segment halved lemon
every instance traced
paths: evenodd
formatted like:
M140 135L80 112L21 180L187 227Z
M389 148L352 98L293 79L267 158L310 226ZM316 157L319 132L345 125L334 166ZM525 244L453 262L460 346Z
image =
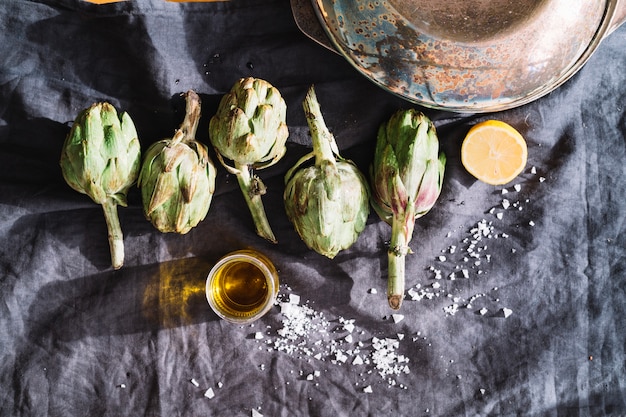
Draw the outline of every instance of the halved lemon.
M461 146L461 161L466 170L472 175L481 181L493 185L502 185L510 182L520 174L526 166L527 158L527 145L525 140L517 130L507 123L497 120L487 120L474 125L467 134Z

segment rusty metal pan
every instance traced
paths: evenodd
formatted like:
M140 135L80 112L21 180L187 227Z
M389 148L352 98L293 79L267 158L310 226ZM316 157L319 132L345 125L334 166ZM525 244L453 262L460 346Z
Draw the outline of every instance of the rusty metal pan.
M359 72L386 90L416 104L442 110L477 113L499 111L523 105L548 93L564 83L582 67L604 38L626 19L626 0L439 0L290 0L295 19L302 31L316 41L343 55Z

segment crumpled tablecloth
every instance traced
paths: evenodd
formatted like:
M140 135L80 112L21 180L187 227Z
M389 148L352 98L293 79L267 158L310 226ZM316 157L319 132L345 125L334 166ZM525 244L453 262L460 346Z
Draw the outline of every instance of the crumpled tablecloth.
M448 163L442 194L430 213L418 220L407 262L407 297L399 313L389 310L385 297L389 227L372 213L359 240L332 261L306 248L285 216L282 199L284 173L311 147L301 102L308 87L314 83L325 119L343 153L367 173L378 128L396 109L413 107L363 78L340 56L312 42L297 29L287 0L238 0L209 3L175 3L156 0L96 6L76 0L8 0L0 5L0 382L0 415L14 416L626 416L626 237L626 69L626 26L608 36L582 70L556 91L524 107L492 114L458 114L422 109L435 123ZM160 234L143 216L138 188L131 188L128 207L119 209L127 257L123 269L112 271L102 208L64 183L59 166L61 146L77 113L97 101L108 101L132 115L143 149L177 129L185 112L181 94L191 88L201 94L203 114L197 139L208 144L208 122L223 94L244 75L264 78L280 89L288 105L289 152L276 166L257 172L269 189L263 199L278 245L257 237L235 178L219 166L216 192L207 218L186 235ZM269 256L280 272L280 303L253 325L233 325L217 318L206 302L204 288L207 271L223 254L249 246ZM475 181L462 167L459 156L460 143L472 124L490 118L509 122L524 135L530 148L527 168L511 185L494 187Z

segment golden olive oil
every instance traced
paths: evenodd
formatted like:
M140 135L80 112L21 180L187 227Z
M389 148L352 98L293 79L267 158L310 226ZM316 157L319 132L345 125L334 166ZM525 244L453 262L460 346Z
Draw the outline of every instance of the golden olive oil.
M207 280L207 298L214 311L221 317L229 321L241 323L250 322L260 317L268 311L274 303L278 290L278 276L275 268L268 258L255 251L245 250L231 253L221 259L212 269Z

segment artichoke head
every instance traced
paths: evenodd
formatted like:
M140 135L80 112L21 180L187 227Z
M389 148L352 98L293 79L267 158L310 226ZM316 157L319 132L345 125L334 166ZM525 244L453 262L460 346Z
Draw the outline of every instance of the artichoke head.
M112 265L117 270L123 265L124 257L123 237L117 211L117 205L127 206L127 192L137 179L141 161L141 152L139 140L133 121L127 113L118 114L114 106L108 103L96 103L81 112L77 116L63 145L60 162L63 177L70 187L79 192L86 194L96 203L102 205L108 231Z
M70 187L77 191L88 195L96 204L103 204L111 199L126 207L127 192L137 179L141 163L140 144L134 123L126 111L118 115L114 106L108 103L95 103L78 115L64 143L60 161L63 176Z
M210 120L209 127L211 142L221 156L231 160L240 165L248 165L258 169L274 164L285 154L288 131L286 123L286 104L279 91L268 82L257 78L241 78L221 100L217 112Z
M434 205L441 191L446 159L444 154L439 152L439 144L434 125L424 114L415 110L399 110L385 123L381 125L378 132L374 158L370 171L372 186L372 205L379 216L392 226L390 245L388 252L388 287L387 292L390 308L399 309L404 296L405 276L405 256L411 252L409 246L412 236L416 219L426 214Z
M366 179L353 162L342 158L339 154L335 140L325 125L313 87L311 87L304 101L304 107L313 140L313 152L305 156L288 171L285 177L284 203L287 215L300 237L309 248L332 259L342 250L349 248L358 238L365 227L369 212L369 187ZM315 157L314 166L305 163Z
M413 109L399 111L392 115L388 122L381 125L378 132L374 158L370 171L372 182L372 206L382 219L391 224L393 215L403 215L407 212L415 219L425 215L434 205L441 191L446 160L445 154L439 152L439 144L434 124L423 114Z
M141 190L144 214L158 230L165 233L172 232L183 234L188 232L206 217L215 190L216 168L209 156L206 146L194 139L200 117L200 99L194 91L186 92L187 109L185 119L172 138L161 140L151 145L146 152L139 177L138 185Z

